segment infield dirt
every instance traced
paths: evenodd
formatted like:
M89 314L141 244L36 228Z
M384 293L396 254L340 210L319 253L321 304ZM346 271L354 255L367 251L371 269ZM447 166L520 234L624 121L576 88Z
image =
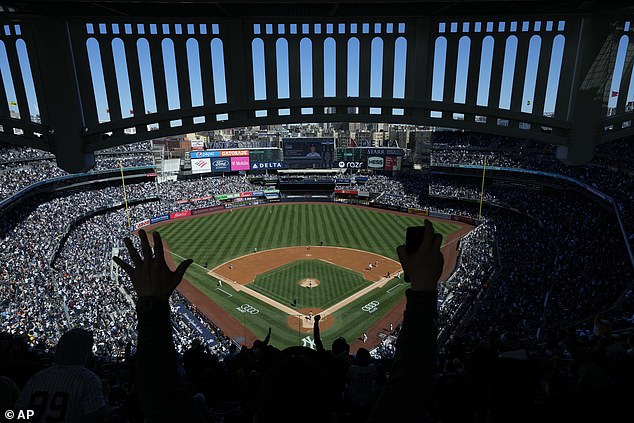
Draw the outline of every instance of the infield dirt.
M249 330L245 328L241 322L228 313L197 288L184 279L177 290L184 296L223 331L226 335L234 339L243 339L244 344L250 346L258 337ZM382 339L379 335L385 335L391 322L395 328L402 319L406 301L406 297L371 327L367 330L368 342L364 343L359 339L355 340L349 339L353 351L362 346L377 345ZM441 280L446 280L454 270L458 254L456 247L459 239L474 228L470 225L453 220L452 223L461 226L459 230L449 235L442 249L445 257L445 264ZM323 331L333 323L333 319L323 319L320 325ZM171 222L162 222L144 229L150 231ZM406 213L382 210L378 211L403 216L410 216ZM171 268L175 268L175 263L169 253L166 258ZM372 281L372 277L380 274L373 270L374 274L368 275L367 279ZM340 205L344 207L356 207L366 209L366 207L353 205ZM297 317L294 316L293 327L297 328ZM378 272L384 271L386 267L379 266ZM427 218L433 221L447 221L441 219ZM298 247L306 253L307 247ZM369 263L360 262L361 268ZM211 214L227 212L225 211L208 213ZM311 251L320 247L312 246ZM247 284L254 279L253 275L249 280ZM364 276L369 272L361 271ZM350 268L349 264L341 267ZM376 254L363 252L375 256ZM277 206L277 203L269 206Z

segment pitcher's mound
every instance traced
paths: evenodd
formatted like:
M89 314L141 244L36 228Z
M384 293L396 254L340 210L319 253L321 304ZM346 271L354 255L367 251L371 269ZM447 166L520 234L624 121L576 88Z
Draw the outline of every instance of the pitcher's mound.
M298 283L300 286L308 288L312 288L316 287L320 285L320 281L318 279L310 278L305 278L300 280L299 279Z

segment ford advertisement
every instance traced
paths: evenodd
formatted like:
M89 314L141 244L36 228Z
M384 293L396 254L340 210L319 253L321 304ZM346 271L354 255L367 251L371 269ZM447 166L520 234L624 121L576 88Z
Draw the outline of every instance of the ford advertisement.
M213 172L227 172L231 171L231 162L229 158L214 158L211 163Z

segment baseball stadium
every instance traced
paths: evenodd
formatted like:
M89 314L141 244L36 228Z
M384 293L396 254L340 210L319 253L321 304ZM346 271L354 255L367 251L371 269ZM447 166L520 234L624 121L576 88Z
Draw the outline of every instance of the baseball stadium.
M634 7L625 3L590 1L325 0L163 1L78 0L0 1L0 419L48 422L302 422L306 423L419 422L634 422L634 220Z

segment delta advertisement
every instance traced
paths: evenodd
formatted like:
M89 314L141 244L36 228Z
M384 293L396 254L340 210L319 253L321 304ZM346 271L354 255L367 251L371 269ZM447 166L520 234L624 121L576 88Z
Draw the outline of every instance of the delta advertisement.
M283 164L280 160L275 162L257 162L251 163L251 170L259 170L278 169L283 169Z
M192 170L192 174L211 173L211 162L209 158L205 158L201 159L195 159L191 161Z

